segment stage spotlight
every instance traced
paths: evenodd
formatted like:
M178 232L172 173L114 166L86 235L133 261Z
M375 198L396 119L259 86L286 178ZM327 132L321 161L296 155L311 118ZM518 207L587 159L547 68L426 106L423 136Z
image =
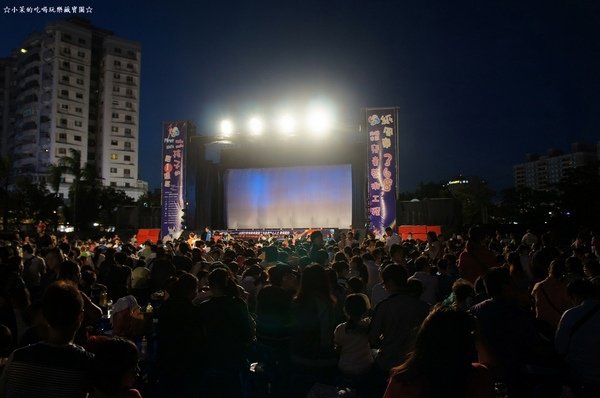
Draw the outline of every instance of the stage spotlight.
M258 135L262 134L264 128L264 124L261 118L255 116L250 119L248 124L250 133L252 135Z
M310 110L307 119L307 126L310 133L317 136L323 136L332 128L333 120L332 114L328 110L324 108L317 108Z
M233 123L229 120L222 120L220 124L220 131L224 138L225 137L231 137L234 131L234 127Z
M292 135L295 133L296 129L296 122L294 118L290 115L289 114L285 114L281 116L280 116L277 121L278 128L280 132L286 135Z

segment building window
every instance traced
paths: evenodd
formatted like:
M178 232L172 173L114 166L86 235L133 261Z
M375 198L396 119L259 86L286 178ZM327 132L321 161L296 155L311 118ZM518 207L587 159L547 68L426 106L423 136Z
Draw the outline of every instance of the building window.
M131 142L126 141L124 144L124 148L130 150L131 148Z
M131 156L127 155L124 156L124 161L128 162L131 161Z
M80 78L78 78L77 80L76 78L76 82L78 85L82 85L84 84L84 80Z
M131 63L127 63L127 68L129 69L133 69L133 64Z
M133 96L133 90L131 89L126 89L126 95L131 96Z
M111 153L111 160L118 160L118 155L115 153Z
M59 133L58 138L59 140L66 141L67 139L67 134L65 133Z
M126 121L131 122L132 120L132 116L130 115L126 115L125 118Z
M76 93L76 98L79 99L83 99L83 94L81 93Z
M67 104L61 104L61 109L64 110L69 110L69 105Z
M66 148L58 148L57 151L58 155L66 155Z
M67 69L70 69L70 62L66 61L63 61L62 64L63 67Z
M75 135L74 138L75 141L80 142L82 141L82 137L78 135Z
M76 107L75 110L76 113L82 113L82 108L80 107Z
M126 102L125 104L126 108L132 108L132 103L130 102Z
M112 113L112 118L116 118L115 119L119 118L119 114L115 112Z
M116 182L110 182L110 186L113 187L117 186Z
M70 81L70 80L69 76L63 75L62 77L62 81L66 83L69 83Z
M61 96L63 96L68 97L69 95L69 94L68 90L61 90L61 94L60 92Z
M125 183L125 187L130 187L130 183Z
M130 173L130 169L125 169L124 168L123 173L126 176L130 176L131 172Z
M82 122L80 121L75 121L74 124L76 127L82 127Z
M62 38L66 40L71 40L72 38L70 34L66 34L66 33L62 35Z
M77 68L78 71L83 72L85 71L85 69L83 65L78 65Z
M60 119L60 124L63 125L67 125L67 119L63 118Z
M124 132L126 136L131 136L132 134L132 130L129 128L125 128L125 131Z
M113 86L113 92L117 92L116 93L120 92L120 87L118 86Z
M111 145L114 146L118 146L118 140L111 140Z
M117 172L117 168L110 168L110 173L112 174L116 174Z
M129 83L133 83L134 81L133 77L131 76L127 76L126 81Z
M122 51L121 48L115 47L114 51L116 52L114 53L121 54Z
M111 130L113 133L117 133L119 132L119 128L115 126L112 126Z
M79 44L83 44L84 46L86 44L86 40L81 38L79 38L78 41Z
M81 51L78 51L78 57L83 58L85 58L85 52Z
M63 53L66 54L70 55L71 53L71 52L70 48L66 47L63 48Z
M113 106L117 106L118 108L119 104L119 101L115 100L113 100L112 103Z
M119 78L120 80L120 74L118 73L114 73L113 76L113 78L118 80Z
M121 62L118 60L114 60L114 66L118 66L119 67L121 66Z

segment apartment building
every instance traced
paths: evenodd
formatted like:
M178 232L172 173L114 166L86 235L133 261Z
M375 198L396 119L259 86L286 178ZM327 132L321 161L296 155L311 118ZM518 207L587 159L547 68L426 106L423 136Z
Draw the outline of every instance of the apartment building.
M549 149L545 155L541 155L528 154L526 163L518 164L513 166L513 175L515 188L528 188L538 190L543 190L548 189L559 182L566 175L566 171L573 168L585 165L598 160L598 153L596 146L579 143L574 143L571 148L571 152L566 154L559 150L555 149Z
M78 151L82 162L93 164L103 184L125 191L127 195L136 199L147 191L147 183L138 179L139 131L140 47L138 43L115 36L112 32L93 26L87 19L72 18L48 24L43 32L31 34L11 55L12 71L10 82L14 95L14 107L6 136L7 148L12 158L12 170L15 175L27 175L37 182L46 183L50 164L57 164L61 157L71 156L73 150ZM73 176L65 175L59 191L66 196Z

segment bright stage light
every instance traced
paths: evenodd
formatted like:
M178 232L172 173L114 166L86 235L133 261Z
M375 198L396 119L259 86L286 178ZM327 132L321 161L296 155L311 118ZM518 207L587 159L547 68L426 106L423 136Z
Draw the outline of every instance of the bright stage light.
M258 135L262 134L264 128L264 124L261 118L255 116L251 118L248 125L249 127L250 133L253 135Z
M229 137L233 134L234 128L234 127L233 123L229 120L222 120L220 124L220 130L221 134L225 137Z
M333 122L333 118L331 112L324 108L316 108L311 110L310 109L307 119L307 126L310 133L314 135L321 136L325 134L332 128Z
M294 118L290 115L288 114L284 114L278 118L277 123L279 131L284 134L291 135L295 133L296 129L296 122Z

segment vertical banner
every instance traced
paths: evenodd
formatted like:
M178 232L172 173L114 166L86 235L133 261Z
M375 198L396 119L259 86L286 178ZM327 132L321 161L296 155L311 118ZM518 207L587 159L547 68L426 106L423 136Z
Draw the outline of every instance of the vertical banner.
M162 169L162 203L161 226L161 239L170 238L177 239L183 231L183 225L182 221L184 213L185 203L185 178L184 174L185 166L185 150L187 130L187 122L167 122L163 124Z
M395 228L396 220L397 182L397 153L398 155L396 108L389 108L373 109L368 108L366 114L367 118L368 148L368 194L367 203L369 211L369 228L377 236L382 236L386 227Z

